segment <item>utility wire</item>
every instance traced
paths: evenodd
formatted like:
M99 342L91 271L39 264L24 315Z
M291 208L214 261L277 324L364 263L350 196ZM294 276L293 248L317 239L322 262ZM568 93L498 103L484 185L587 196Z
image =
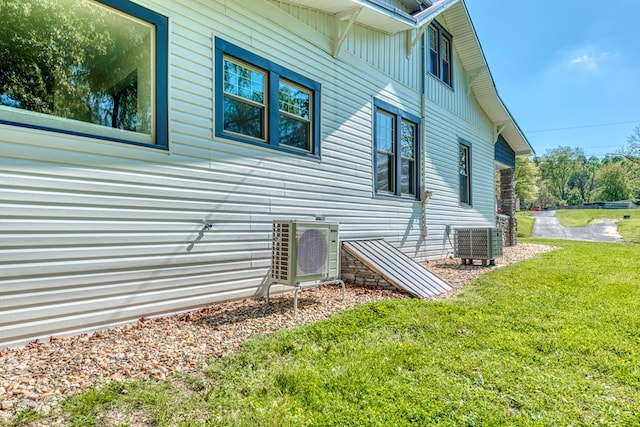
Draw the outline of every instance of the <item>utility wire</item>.
M619 122L599 124L588 125L584 125L569 127L535 130L525 131L525 133L537 133L548 132L579 129L589 128L600 127L620 125L627 124L631 124L633 123L640 124L640 120L634 120L636 121Z

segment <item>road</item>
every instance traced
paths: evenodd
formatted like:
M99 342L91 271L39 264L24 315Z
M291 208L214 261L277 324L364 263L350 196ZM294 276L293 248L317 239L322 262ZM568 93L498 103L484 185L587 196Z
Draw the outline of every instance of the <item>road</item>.
M533 237L551 238L604 242L622 242L623 240L617 230L617 222L614 220L601 219L594 221L589 225L584 227L565 227L561 226L556 216L556 211L541 211L534 214L535 222L533 232Z

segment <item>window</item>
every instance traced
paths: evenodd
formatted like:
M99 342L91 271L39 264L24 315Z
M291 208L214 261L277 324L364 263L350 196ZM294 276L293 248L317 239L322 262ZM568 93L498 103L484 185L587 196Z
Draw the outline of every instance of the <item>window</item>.
M318 157L320 153L320 84L220 39L216 39L216 136L268 147L297 154Z
M23 0L3 3L3 19L12 25L4 25L0 31L0 45L3 51L0 61L0 123L15 125L111 140L166 148L168 144L167 69L167 18L136 4L126 1L59 0L55 1Z
M429 27L428 33L429 43L429 70L432 75L436 77L449 86L452 86L452 36L438 24L434 22Z
M418 183L419 171L417 159L419 151L419 118L378 100L374 100L375 113L374 120L374 139L375 149L374 153L375 189L376 194L410 198L416 199L418 195Z
M459 145L459 187L460 203L464 205L472 205L471 200L471 147L469 143L461 141Z
M224 108L224 127L226 131L256 139L262 141L266 141L266 100L266 73L231 58L224 58Z

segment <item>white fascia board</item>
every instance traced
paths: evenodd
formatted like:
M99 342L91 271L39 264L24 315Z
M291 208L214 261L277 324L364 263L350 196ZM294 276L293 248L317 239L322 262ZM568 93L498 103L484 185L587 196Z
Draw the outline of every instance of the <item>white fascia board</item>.
M421 27L424 25L429 23L439 15L461 0L439 0L434 2L431 6L420 12L415 15L417 27Z

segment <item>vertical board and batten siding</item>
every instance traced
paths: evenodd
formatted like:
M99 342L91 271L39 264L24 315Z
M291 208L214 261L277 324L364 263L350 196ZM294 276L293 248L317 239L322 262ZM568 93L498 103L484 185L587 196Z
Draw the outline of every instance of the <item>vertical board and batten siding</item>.
M0 346L20 344L34 338L97 329L141 317L179 311L218 301L256 296L264 290L270 263L270 235L272 219L307 219L320 216L341 222L341 238L385 238L413 256L422 256L417 203L372 197L372 100L375 96L419 116L420 97L409 83L390 78L385 72L345 50L336 60L330 55L331 39L268 3L254 2L250 11L226 6L239 4L200 0L157 1L147 0L138 3L170 17L169 77L170 115L170 152L37 130L2 125L0 143ZM262 148L213 138L213 41L217 36L322 83L322 160L307 159ZM207 221L214 225L212 232L200 232ZM414 79L408 71L395 70L405 79ZM397 55L406 62L403 51Z
M406 32L390 34L362 25L356 24L351 28L342 45L339 57L343 57L342 52L347 52L369 64L393 79L417 91L421 91L421 62L419 45L414 49L407 59L407 36ZM272 4L286 12L328 40L333 40L337 25L341 25L341 32L346 24L337 22L335 16L302 6L296 5L280 0L269 0ZM395 2L395 6L402 8L401 2ZM357 69L350 71L356 73L361 72Z

